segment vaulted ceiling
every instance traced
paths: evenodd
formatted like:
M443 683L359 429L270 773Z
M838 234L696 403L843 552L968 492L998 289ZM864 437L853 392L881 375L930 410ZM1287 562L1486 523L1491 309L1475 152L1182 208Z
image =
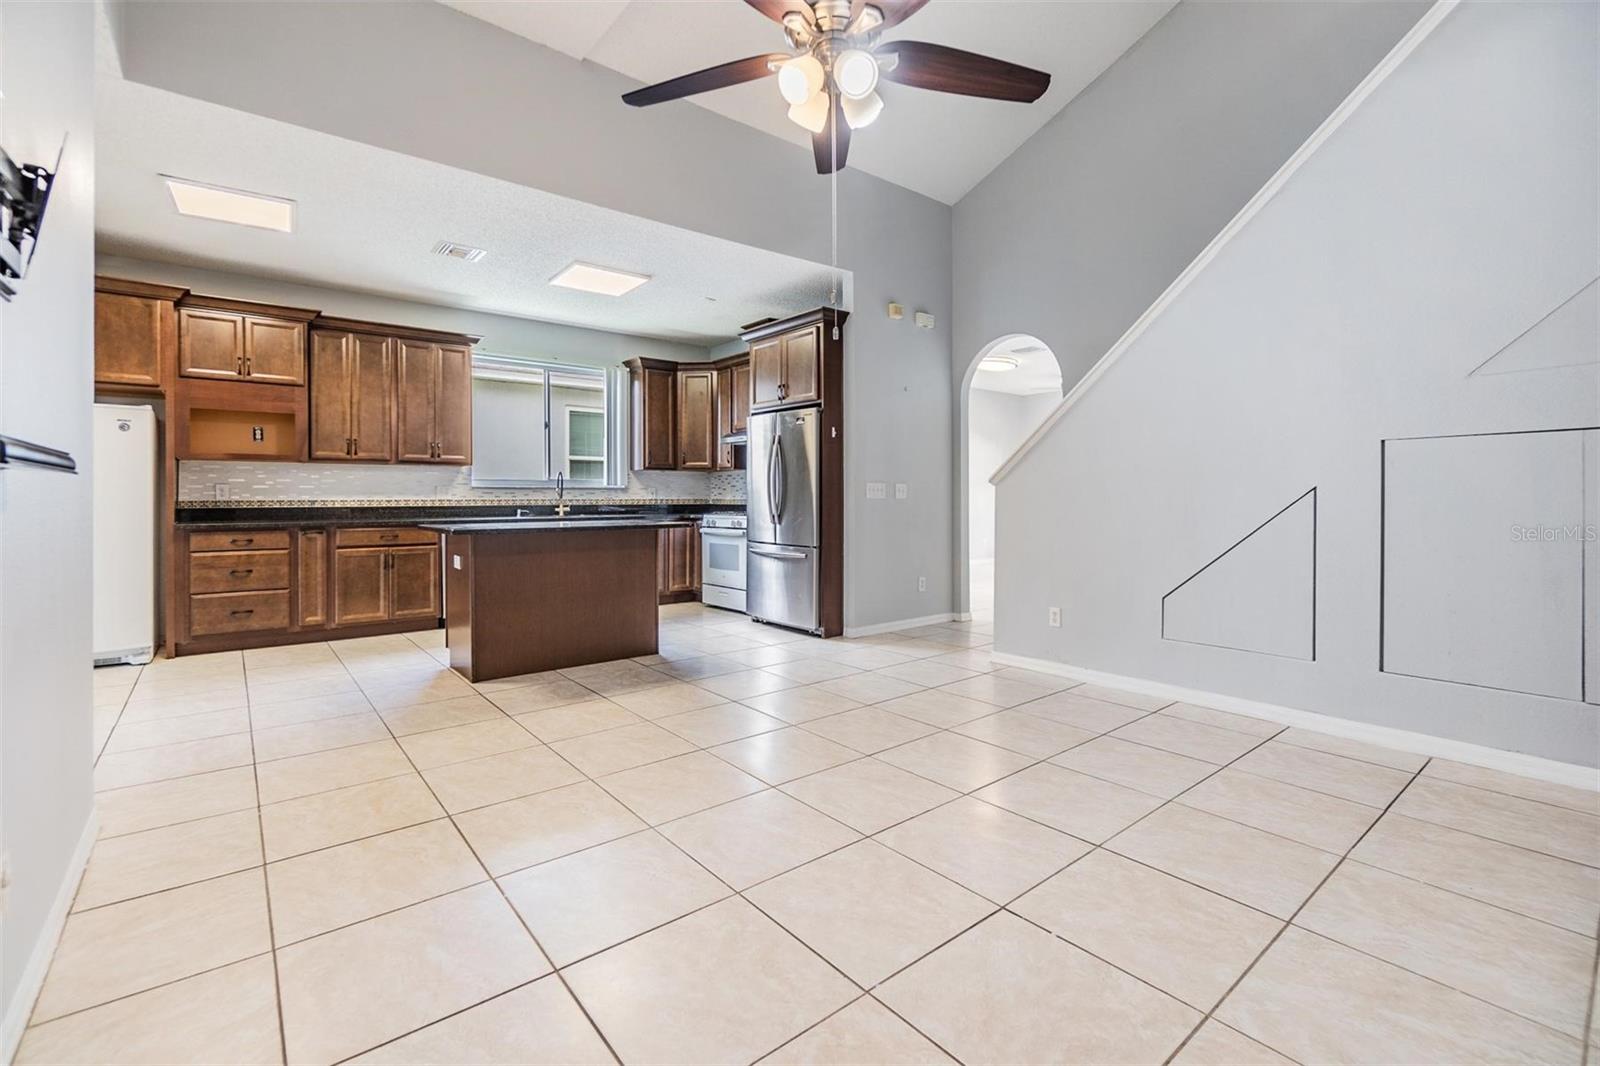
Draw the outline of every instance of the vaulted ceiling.
M882 86L885 114L851 141L850 166L949 204L955 203L1105 70L1171 9L1177 0L934 0L885 38L921 40L974 51L1049 72L1053 79L1047 94L1031 105L965 98L893 85ZM575 58L604 66L646 84L737 58L787 49L781 28L737 0L442 0L446 5ZM660 107L700 106L795 144L809 146L809 135L789 120L773 79L724 89Z

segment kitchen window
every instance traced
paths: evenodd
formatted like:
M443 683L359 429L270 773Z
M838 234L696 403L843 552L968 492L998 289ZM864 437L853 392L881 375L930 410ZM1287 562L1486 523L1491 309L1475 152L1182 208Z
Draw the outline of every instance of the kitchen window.
M626 371L548 363L476 352L473 357L473 447L472 486L489 488L552 486L559 473L571 487L622 487L625 483Z

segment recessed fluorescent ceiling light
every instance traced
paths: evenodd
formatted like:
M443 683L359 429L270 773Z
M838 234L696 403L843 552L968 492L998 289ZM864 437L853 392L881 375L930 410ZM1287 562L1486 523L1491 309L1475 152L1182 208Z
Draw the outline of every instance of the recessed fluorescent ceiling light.
M550 280L551 285L611 296L619 296L627 293L650 280L650 276L615 270L578 262L574 262Z
M162 175L178 212L184 215L291 233L293 227L294 201Z
M999 373L1009 372L1018 368L1020 364L1019 360L1006 355L991 355L980 360L979 369L985 371Z

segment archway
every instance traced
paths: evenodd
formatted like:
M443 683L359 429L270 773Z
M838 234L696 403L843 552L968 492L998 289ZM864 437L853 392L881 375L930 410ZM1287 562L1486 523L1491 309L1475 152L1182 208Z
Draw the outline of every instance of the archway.
M956 610L959 618L992 622L995 555L994 490L988 479L1054 409L1062 398L1062 370L1051 348L1035 336L1009 333L985 345L971 362L960 389L958 426Z

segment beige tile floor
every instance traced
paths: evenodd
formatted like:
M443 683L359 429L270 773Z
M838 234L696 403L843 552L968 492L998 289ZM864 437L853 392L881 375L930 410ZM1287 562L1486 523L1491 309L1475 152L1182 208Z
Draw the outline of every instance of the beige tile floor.
M1532 1062L1598 1062L1594 990L1600 899L1600 805L1595 794L993 664L987 620L859 640L818 641L690 604L664 609L659 656L472 686L445 670L441 635L430 633L197 657L95 672L100 837L19 1054L19 1062L569 1063Z

